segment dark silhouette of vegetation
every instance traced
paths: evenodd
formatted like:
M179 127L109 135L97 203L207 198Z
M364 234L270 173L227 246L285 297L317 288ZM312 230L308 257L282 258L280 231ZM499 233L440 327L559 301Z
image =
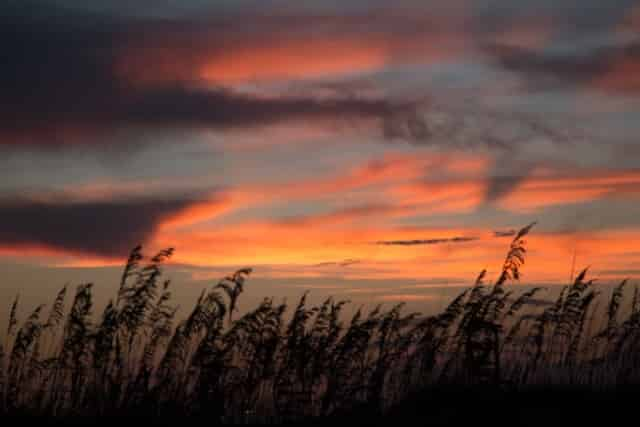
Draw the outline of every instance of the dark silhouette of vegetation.
M251 269L240 270L204 291L187 317L179 322L171 301L170 282L162 279L162 264L174 254L171 247L146 260L137 246L127 260L117 294L97 319L93 317L92 283L78 285L69 307L65 308L68 290L63 287L44 318L45 307L37 307L22 324L17 319L18 298L13 301L5 340L0 345L0 414L28 414L61 415L90 414L205 415L213 423L281 422L365 411L369 414L381 414L418 391L436 387L477 386L514 390L549 384L605 388L636 383L639 379L640 305L637 288L628 307L625 303L627 281L615 288L608 303L599 304L602 298L584 270L553 301L540 305L540 287L517 293L506 284L519 278L526 254L525 239L533 224L515 234L497 281L491 285L485 283L486 270L479 275L474 285L456 297L440 315L403 314L401 303L385 311L380 305L370 311L358 310L349 321L341 314L347 302L329 298L319 305L309 305L306 292L289 315L287 305L266 298L257 307L234 319L237 303Z

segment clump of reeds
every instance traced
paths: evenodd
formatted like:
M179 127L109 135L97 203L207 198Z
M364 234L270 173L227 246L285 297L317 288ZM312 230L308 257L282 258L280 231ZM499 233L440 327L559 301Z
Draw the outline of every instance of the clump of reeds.
M639 380L640 298L636 287L630 307L625 304L627 281L614 288L608 303L598 304L602 298L584 269L555 299L542 304L535 298L544 289L534 288L517 294L507 283L520 278L526 252L525 238L534 223L516 233L495 283L485 284L486 270L481 273L471 287L455 297L442 313L431 316L403 313L401 304L389 308L358 309L349 321L341 314L347 302L329 298L318 305L310 305L305 292L289 317L287 304L267 299L242 315L233 316L251 269L241 269L202 292L186 319L176 320L177 309L171 302L170 281L163 279L162 265L174 254L170 247L147 259L139 246L131 250L116 295L95 318L91 283L78 285L67 309L67 286L58 293L45 319L43 306L36 308L22 324L17 317L19 297L12 304L5 339L0 341L0 413L67 414L204 414L214 422L275 422L342 413L365 407L369 413L381 412L420 387L459 384L519 387L548 383L606 386Z

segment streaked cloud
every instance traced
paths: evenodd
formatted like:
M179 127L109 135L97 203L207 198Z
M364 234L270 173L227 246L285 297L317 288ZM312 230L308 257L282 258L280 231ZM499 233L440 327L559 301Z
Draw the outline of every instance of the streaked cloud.
M517 234L516 230L509 230L507 231L494 231L494 236L497 237L513 237Z
M465 243L475 241L479 238L471 237L455 237L451 238L445 238L409 240L403 240L381 241L375 242L379 245L396 246L407 246L430 245L436 245L450 243Z
M594 200L612 198L637 198L640 193L640 174L635 170L629 171L593 171L572 174L553 172L546 174L533 174L520 180L519 184L515 186L513 190L498 201L498 205L506 209L517 211L534 211L548 206L572 204Z
M361 260L355 259L348 259L343 261L335 262L327 262L319 263L312 266L318 268L325 267L348 267L352 265L357 264L361 262Z

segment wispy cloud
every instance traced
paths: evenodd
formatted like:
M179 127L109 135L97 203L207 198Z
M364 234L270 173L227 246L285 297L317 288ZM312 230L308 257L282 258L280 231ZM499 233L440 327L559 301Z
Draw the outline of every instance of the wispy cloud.
M480 240L476 237L455 237L453 238L439 238L433 239L411 240L402 240L380 241L375 242L377 245L400 246L407 246L430 245L436 245L450 243L465 243Z
M509 230L507 231L494 231L494 237L498 238L507 237L512 237L516 235L518 231L514 230Z
M348 259L338 262L325 262L316 264L311 267L315 267L318 268L325 267L347 267L352 265L361 263L362 261L358 259Z
M640 196L640 174L637 170L619 171L602 171L589 170L591 171L559 172L535 173L523 180L508 194L504 196L497 202L502 208L520 212L527 212L551 206L565 205L617 197L628 198Z

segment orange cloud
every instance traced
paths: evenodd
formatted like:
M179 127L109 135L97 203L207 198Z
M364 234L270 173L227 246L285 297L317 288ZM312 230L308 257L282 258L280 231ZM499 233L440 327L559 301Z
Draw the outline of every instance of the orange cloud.
M385 11L383 16L346 16L287 17L288 21L311 19L307 28L283 27L279 21L271 22L268 18L259 24L267 27L257 29L255 34L217 34L216 23L210 23L211 27L186 30L180 36L175 34L142 40L128 48L117 61L117 72L127 80L144 84L163 82L187 81L231 85L244 82L286 79L310 79L329 76L362 73L381 69L391 64L414 63L428 63L457 54L472 46L468 34L450 30L458 23L460 29L467 18L461 8L459 17L449 16L448 26L429 17L411 15L395 11ZM406 27L405 31L391 31L393 22ZM308 33L309 28L320 29L316 35ZM377 23L385 26L377 29ZM270 30L269 25L278 25Z
M474 158L444 153L423 155L389 154L381 158L372 160L339 174L307 179L292 183L287 182L264 185L244 185L227 191L221 196L217 195L213 201L205 201L178 213L165 223L167 228L193 224L224 215L233 223L233 211L242 208L256 208L276 202L286 201L292 203L302 200L326 200L328 205L333 206L337 200L342 205L327 213L292 216L277 220L275 225L302 226L313 226L351 223L371 218L383 221L411 214L468 211L478 206L482 201L485 185L482 180L474 181L470 177L481 175L488 167L487 159L479 157ZM426 185L414 183L430 174L455 177L462 176L466 179L441 182Z
M229 54L215 57L207 61L200 71L200 76L206 80L222 82L238 82L259 79L290 78L308 78L319 77L333 74L352 73L368 71L383 67L387 60L389 49L382 44L376 44L364 40L350 39L335 40L329 39L310 40L291 40L268 46L246 46L235 50Z
M119 259L107 259L102 257L80 253L71 253L67 250L59 249L55 249L44 245L34 244L25 244L17 246L2 246L0 243L0 258L12 258L22 260L27 259L35 263L57 267L69 267L80 268L114 266L118 267L123 265L125 258Z
M442 200L449 197L454 198L466 197L485 185L471 181L457 182L433 183L427 188L419 184L407 184L413 181L427 177L431 174L441 176L445 175L467 177L480 176L488 169L488 158L465 156L461 154L452 153L432 154L423 155L391 154L356 166L346 173L302 181L293 185L250 186L245 189L254 194L271 195L279 198L294 199L319 197L332 194L344 197L345 192L364 188L375 185L391 188L389 195L397 197L404 204L416 202L421 198L424 204ZM428 194L435 194L430 199Z
M453 173L464 173L458 169L464 166L454 166L455 160L437 155L428 155L422 156L399 154L388 154L381 158L372 160L355 166L345 172L332 173L325 176L297 180L292 176L293 182L281 182L265 184L246 184L230 190L226 193L235 201L237 206L254 206L279 201L317 200L333 196L343 200L349 192L373 189L379 193L380 189L389 186L396 185L425 176L434 165L440 165L441 169ZM462 160L467 171L482 167L477 160L466 162ZM362 199L354 199L362 205L373 205ZM380 206L380 202L372 204Z
M501 199L498 203L504 209L521 212L529 212L549 206L584 202L623 194L627 196L640 194L640 171L606 172L597 172L590 175L566 176L535 176L535 173L520 184L510 193Z
M421 212L442 213L456 213L471 212L482 204L485 197L487 185L481 178L476 180L469 180L437 182L415 183L400 186L389 189L389 194L401 203L418 208Z
M216 195L210 199L201 201L190 205L186 208L168 218L161 223L159 232L162 233L168 229L184 227L206 221L215 218L233 210L241 201L239 195L227 194L222 195Z

